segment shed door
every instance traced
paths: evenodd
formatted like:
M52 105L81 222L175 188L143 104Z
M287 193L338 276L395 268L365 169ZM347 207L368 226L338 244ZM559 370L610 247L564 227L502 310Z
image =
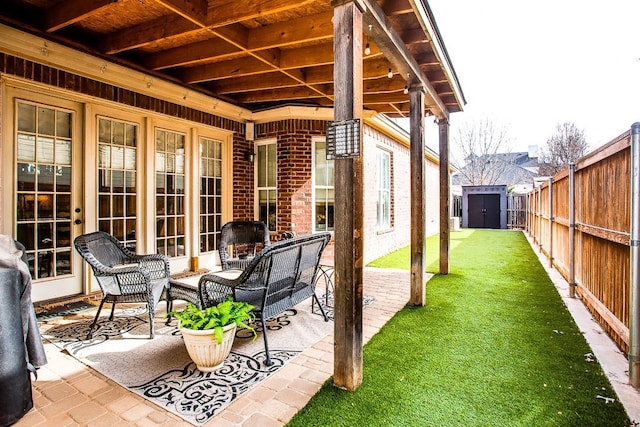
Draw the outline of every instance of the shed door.
M472 195L468 195L468 228L500 228L500 194L474 194Z

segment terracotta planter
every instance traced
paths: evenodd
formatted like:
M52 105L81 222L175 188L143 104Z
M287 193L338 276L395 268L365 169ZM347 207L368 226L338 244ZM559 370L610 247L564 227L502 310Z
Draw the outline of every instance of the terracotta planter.
M223 328L223 340L219 345L215 338L213 330L195 330L180 328L188 353L200 371L207 372L213 371L221 367L230 352L235 338L236 326L234 323Z

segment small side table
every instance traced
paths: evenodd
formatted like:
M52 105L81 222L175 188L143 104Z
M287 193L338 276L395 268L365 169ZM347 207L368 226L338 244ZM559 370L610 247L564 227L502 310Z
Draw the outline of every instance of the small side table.
M334 277L334 266L326 264L320 264L315 281L316 290L319 284L323 284L325 292L324 297L324 302L326 307L333 307L334 283L333 279ZM312 299L312 313L315 313L314 305L314 301Z

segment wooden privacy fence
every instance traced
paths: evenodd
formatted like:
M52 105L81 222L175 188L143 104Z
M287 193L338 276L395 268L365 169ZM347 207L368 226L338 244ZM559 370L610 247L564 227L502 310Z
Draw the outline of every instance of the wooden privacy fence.
M526 208L527 194L508 194L507 199L507 228L512 229L524 229L526 225Z
M630 352L631 274L630 270L632 185L631 180L631 130L596 151L582 158L569 168L542 182L527 197L527 231L552 264L569 283L571 296L577 295L625 354Z

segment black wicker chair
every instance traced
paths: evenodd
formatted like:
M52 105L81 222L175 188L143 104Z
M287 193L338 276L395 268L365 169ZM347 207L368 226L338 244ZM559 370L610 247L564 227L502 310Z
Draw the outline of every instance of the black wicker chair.
M93 331L105 301L113 304L109 320L113 320L116 303L129 302L141 302L147 304L150 322L150 338L154 337L154 310L169 282L170 271L168 258L162 254L137 255L125 248L122 243L107 233L100 231L76 237L74 242L75 248L91 267L103 294L97 313L87 335L87 339L91 339Z
M270 237L268 227L264 222L258 221L232 221L223 225L221 232L219 251L220 258L223 270L232 269L244 269L251 261L260 250L270 244Z
M331 237L330 233L320 233L311 235L286 239L273 244L260 251L243 271L234 279L219 276L214 273L202 276L199 281L198 290L203 307L212 306L230 297L237 301L245 301L255 306L255 313L261 319L266 357L265 365L272 365L269 353L265 322L308 298L313 298L320 308L325 320L329 321L315 293L316 276L321 256Z

